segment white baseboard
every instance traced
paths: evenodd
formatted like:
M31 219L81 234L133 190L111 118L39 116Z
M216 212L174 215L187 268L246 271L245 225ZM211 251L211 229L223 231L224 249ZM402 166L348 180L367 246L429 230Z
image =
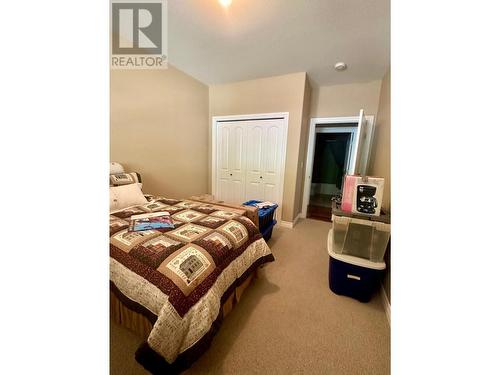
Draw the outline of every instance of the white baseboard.
M388 320L389 326L391 325L391 306L389 301L385 290L383 286L381 286L381 291L382 301L386 315Z
M292 221L294 222L290 222L282 220L281 219L280 226L281 226L285 228L292 229L297 223L301 216L300 214Z
M289 222L287 221L281 220L280 224L279 224L280 226L285 228L292 229L294 225L293 222Z

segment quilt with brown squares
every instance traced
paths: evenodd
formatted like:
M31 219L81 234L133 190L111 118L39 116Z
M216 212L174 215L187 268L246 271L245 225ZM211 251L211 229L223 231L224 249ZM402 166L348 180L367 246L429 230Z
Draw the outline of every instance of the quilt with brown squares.
M146 205L127 208L109 216L110 254L110 282L115 295L128 307L148 317L154 326L146 341L136 353L137 360L148 368L157 368L151 361L160 361L163 365L173 363L178 356L207 346L194 344L210 341L217 329L217 319L222 316L222 307L232 291L261 265L275 259L256 226L250 220L239 213L219 206L185 200L181 200L150 196ZM138 231L130 231L130 216L146 212L165 212L171 215L175 228Z
M110 215L110 243L113 257L120 262L126 263L129 268L140 275L147 275L157 287L168 291L177 290L187 297L194 291L198 289L206 291L214 281L209 276L215 277L222 272L221 266L225 267L238 256L253 242L262 238L258 230L249 219L229 209L225 210L219 206L190 201L151 196L150 200L146 205L127 208ZM146 212L169 212L175 224L175 228L140 231L129 231L130 216ZM174 307L182 314L196 301L181 298L178 293L174 293L176 297L171 298ZM126 262L127 257L133 258Z

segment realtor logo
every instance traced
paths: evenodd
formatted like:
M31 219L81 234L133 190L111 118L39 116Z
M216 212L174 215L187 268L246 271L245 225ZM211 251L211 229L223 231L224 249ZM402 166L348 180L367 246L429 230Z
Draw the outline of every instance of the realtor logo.
M147 0L143 1L111 0L111 69L158 69L167 67L166 46L167 37L166 32L167 15L166 11L167 5L166 0Z
M161 53L162 38L161 31L162 22L161 15L161 3L149 3L145 4L131 3L114 3L112 12L113 42L112 41L113 54L156 54Z

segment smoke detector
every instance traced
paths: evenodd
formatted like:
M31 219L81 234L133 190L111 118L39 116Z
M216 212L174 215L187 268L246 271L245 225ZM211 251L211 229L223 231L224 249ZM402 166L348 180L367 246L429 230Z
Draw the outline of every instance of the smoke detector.
M343 71L347 69L347 65L343 62L340 62L336 63L334 67L335 67L335 70L339 71Z

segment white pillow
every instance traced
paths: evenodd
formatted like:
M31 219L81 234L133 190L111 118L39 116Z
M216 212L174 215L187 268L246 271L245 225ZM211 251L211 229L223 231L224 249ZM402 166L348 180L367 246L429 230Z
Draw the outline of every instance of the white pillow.
M124 173L124 169L122 165L116 162L110 162L110 174L119 174Z
M138 205L142 205L148 203L141 190L139 184L135 183L136 184L131 184L119 186L110 187L110 210L111 212L123 209L132 206Z

